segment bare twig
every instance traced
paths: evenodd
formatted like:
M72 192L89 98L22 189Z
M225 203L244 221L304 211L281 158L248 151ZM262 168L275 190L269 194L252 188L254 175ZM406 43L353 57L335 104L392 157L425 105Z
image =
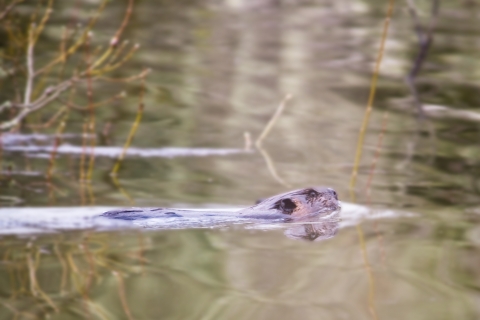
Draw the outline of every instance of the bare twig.
M41 97L37 99L34 103L21 105L17 105L21 110L15 117L7 121L0 124L0 130L7 130L19 124L21 120L22 120L31 113L41 108L51 102L55 100L61 93L69 88L73 84L74 80L70 79L59 84L55 86L45 89Z
M126 10L123 21L122 21L121 25L112 39L112 42L118 42L119 38L120 40L121 35L128 24L129 21L132 13L133 11L134 0L129 0L127 9Z
M121 154L118 158L110 174L110 175L114 176L118 174L117 173L124 158L125 154L127 150L130 146L134 136L137 130L142 118L144 109L144 103L143 98L144 100L145 84L145 77L141 77L141 89L139 98L139 102L138 109L135 121L130 131L128 136Z
M60 98L57 100L64 104L69 108L76 110L83 111L88 111L90 107L97 108L106 105L108 105L115 101L126 97L126 95L125 91L123 91L119 93L106 99L92 104L92 105L85 107L72 103L74 102L64 100L64 99Z
M255 147L260 148L263 141L267 136L282 113L285 107L287 102L292 98L292 95L288 94L287 94L277 108L274 114L263 130L260 135L255 142Z
M53 6L53 0L49 0L48 2L43 16L39 23L38 27L35 28L34 33L34 41L35 43L43 30L53 10L52 8Z
M108 49L94 64L93 62L92 68L95 68L104 62L110 55L114 49L118 46L118 42L120 38L130 19L133 9L134 0L129 0L128 5L128 6L125 13L124 18L120 26L117 30L115 34L112 38L110 42L110 45ZM125 47L126 43L125 42L119 47L121 48L117 51L120 52ZM114 59L116 55L113 55L112 59Z
M109 82L130 82L141 78L146 76L146 75L152 71L152 69L148 69L150 68L143 70L142 72L136 75L130 77L124 78L110 78L102 76L98 76L97 79Z
M135 202L134 198L123 188L118 180L118 176L116 175L110 175L112 183L119 192L127 198L130 205L130 206L134 206Z
M262 146L263 141L268 135L275 124L277 122L285 107L287 102L292 98L293 95L287 94L278 106L273 115L259 136L255 142L255 146L262 156L265 162L270 173L276 181L286 187L290 187L290 184L288 183L279 176L276 170L273 162L270 157L268 153ZM250 148L250 138L249 134L245 136L246 142L245 148Z
M36 41L48 22L52 12L53 0L48 0L45 9L39 18L36 13L31 17L32 24L29 26L27 38L21 32L14 28L6 28L10 41L23 50L26 41L25 62L23 69L20 63L17 67L25 70L26 78L21 98L0 102L0 112L13 108L21 109L17 114L11 113L11 119L0 123L0 130L9 130L16 126L31 113L42 108L59 97L61 93L67 89L76 81L87 81L88 110L90 115L89 130L93 132L95 124L94 108L117 97L96 103L92 100L93 83L107 73L119 68L131 58L139 46L135 45L129 48L126 42L118 45L119 40L130 20L133 10L134 0L128 0L128 5L123 20L112 39L108 48L102 52L90 49L91 31L109 0L102 0L98 8L86 26L74 40L71 45L67 46L67 38L74 36L68 35L68 31L64 31L58 56L42 67L34 67L34 50ZM83 61L87 60L87 65L85 69L75 73L68 80L47 88L41 93L44 82L51 78L49 74L53 67L61 63L59 75L62 79L67 58L79 52L83 47L88 53L83 57ZM140 74L126 79L118 79L118 81L131 81L145 76L149 71L145 71ZM91 156L87 180L91 177L94 158ZM17 56L11 55L14 61L18 60ZM15 4L24 0L14 0ZM37 20L38 26L32 23ZM15 88L22 87L16 84ZM37 78L41 74L41 79Z
M62 138L61 136L65 128L66 120L67 115L60 123L57 129L57 130L54 143L54 147L51 152L49 160L49 164L46 177L48 182L51 183L52 176L55 164L55 159L58 147L61 144Z
M257 146L258 151L259 151L264 159L265 162L270 173L275 180L282 185L290 189L291 185L292 184L290 184L280 177L275 167L274 163L266 150L261 146Z
M366 132L373 106L376 90L376 86L382 60L391 17L392 16L395 0L389 0L388 7L384 23L380 45L371 81L369 96L364 116L360 130L357 145L355 156L354 165L351 176L349 188L351 201L355 201L355 188L363 147ZM375 303L375 279L368 257L364 234L361 225L356 225L357 232L360 243L360 247L363 258L365 270L368 277L369 288L368 299L368 307L373 320L377 320L378 316Z
M34 42L35 25L31 24L29 28L28 37L28 42L26 59L27 63L27 77L25 90L24 97L24 105L29 105L30 103L32 89L33 85L33 82L35 75L33 57Z
M422 25L421 25L417 14L417 10L413 0L406 0L407 4L409 11L409 12L412 17L414 21L415 27L414 25L415 29L418 39L418 41L421 42L423 41L423 35L424 31Z
M32 124L28 125L27 127L34 129L43 129L48 128L64 113L68 111L69 110L65 107L61 107L49 120L48 119L45 123L36 125Z
M91 74L96 76L105 73L109 72L118 68L122 65L126 63L140 47L137 43L130 50L130 51L123 56L122 59L114 64L111 64L107 65L100 69L90 70Z
M436 24L439 8L439 0L432 0L431 18L426 32L424 30L419 21L416 8L412 0L407 1L409 11L414 21L416 31L419 42L419 51L415 59L413 66L406 79L407 84L414 99L414 102L421 119L423 119L425 115L423 110L422 105L415 82L415 80L425 60L431 45L433 38L433 31Z
M79 169L80 170L79 174L80 190L80 196L82 205L85 204L85 160L87 141L88 132L87 129L87 123L84 123L82 127L83 132L82 137L82 153L81 153Z
M64 61L69 56L73 54L84 44L87 39L87 37L93 27L96 23L101 13L107 4L108 0L103 0L99 7L96 11L94 16L90 20L88 24L84 30L82 34L73 45L68 48L65 52L63 52L55 59L42 68L36 71L37 75L38 74L45 72L57 64Z
M90 142L90 146L91 150L90 155L88 171L86 178L89 181L91 181L95 160L95 156L94 151L96 142L95 137L95 131L96 122L95 111L93 105L93 89L91 71L91 54L90 50L91 36L90 32L87 37L87 41L85 43L85 58L87 65L86 77L87 85L87 94L89 115L88 126L89 132L92 136Z
M25 0L15 0L10 4L1 12L0 13L0 21L6 17L15 6L19 3L23 2Z
M380 69L381 62L383 57L384 49L389 27L390 21L393 11L395 0L390 0L389 3L382 33L382 36L373 74L372 75L370 90L368 101L361 127L360 129L355 157L349 188L352 201L355 199L355 195L354 190L358 173L358 168L360 164L362 153L365 134L372 110L376 91L376 86Z

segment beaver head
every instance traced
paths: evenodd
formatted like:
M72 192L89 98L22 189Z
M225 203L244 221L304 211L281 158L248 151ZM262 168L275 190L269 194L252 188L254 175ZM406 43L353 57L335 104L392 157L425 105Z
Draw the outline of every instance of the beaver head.
M332 213L340 209L337 193L332 188L316 187L300 189L288 192L268 198L251 207L241 210L240 214L246 214L250 215L261 214L280 214L284 216L286 215L295 220L305 218L315 217Z

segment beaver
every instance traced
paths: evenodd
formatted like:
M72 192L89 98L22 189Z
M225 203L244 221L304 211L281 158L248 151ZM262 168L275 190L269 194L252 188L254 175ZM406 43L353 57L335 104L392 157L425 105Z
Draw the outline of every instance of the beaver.
M101 216L106 218L126 220L151 219L158 218L182 218L223 217L234 217L249 219L275 220L290 221L311 221L323 217L340 210L340 206L337 194L333 189L322 187L313 187L300 189L287 192L267 198L252 206L235 212L222 212L202 211L161 208L136 208L122 209L105 212Z

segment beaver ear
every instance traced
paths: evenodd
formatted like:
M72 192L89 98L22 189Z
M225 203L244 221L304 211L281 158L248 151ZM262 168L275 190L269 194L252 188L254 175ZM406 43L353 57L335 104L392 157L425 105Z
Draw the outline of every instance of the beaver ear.
M287 199L282 199L276 202L274 206L275 209L279 209L283 214L289 214L290 216L297 206L290 198L285 198Z

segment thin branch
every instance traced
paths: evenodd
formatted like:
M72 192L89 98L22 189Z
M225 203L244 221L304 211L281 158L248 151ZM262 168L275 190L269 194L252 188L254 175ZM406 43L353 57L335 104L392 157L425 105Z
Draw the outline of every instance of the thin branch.
M24 97L24 104L26 105L30 104L31 94L33 85L33 81L35 76L33 59L34 39L35 25L31 24L29 29L28 36L28 43L26 59L27 61L27 77L25 90Z
M421 25L417 14L417 10L413 0L407 0L407 5L411 16L414 21L415 29L418 39L419 43L423 42L424 31L422 25Z
M0 21L5 18L14 7L19 3L23 2L25 0L14 0L11 4L6 7L1 13L0 11Z
M125 91L123 91L119 93L106 99L92 104L92 108L97 108L105 105L109 105L113 102L115 101L126 97L126 95ZM64 104L69 108L80 111L88 111L90 108L90 106L85 107L72 103L74 102L67 101L61 98L57 100Z
M118 68L122 65L126 63L140 47L139 44L135 44L130 50L129 52L122 57L122 59L114 64L107 65L103 67L100 69L91 70L89 71L91 75L99 75L103 73L109 72Z
M415 28L419 41L419 50L411 70L406 79L406 82L414 99L414 102L419 113L421 120L425 116L424 113L418 91L415 84L415 80L425 60L431 45L433 38L433 31L436 24L439 8L439 0L432 0L432 6L430 22L427 31L425 32L420 24L414 3L411 0L407 1L409 11L415 23Z
M96 119L94 110L92 77L91 74L91 53L90 49L91 41L91 33L87 36L87 40L85 43L85 58L87 65L86 77L87 81L87 92L88 106L89 116L88 123L89 133L92 134L92 138L90 142L91 154L90 152L89 166L87 176L87 180L90 181L93 173L94 164L95 160L94 148L96 143L95 138L95 133Z
M152 71L153 70L149 68L142 71L142 72L136 75L130 77L124 78L110 78L101 76L97 77L97 79L109 82L130 82L141 78L144 77Z
M292 95L288 94L287 94L277 108L274 114L263 130L260 135L255 142L255 144L257 148L261 148L261 145L263 141L267 136L282 113L285 107L287 102L292 98Z
M145 81L145 77L141 77L141 89L139 97L139 101L137 113L136 118L132 126L126 141L123 148L122 152L118 158L110 174L112 176L116 176L124 157L127 150L130 146L134 136L137 130L143 116L144 106Z
M62 141L62 137L61 136L64 130L66 125L66 121L65 121L68 114L64 118L60 123L56 131L55 139L53 148L51 154L50 152L49 164L46 175L48 183L51 184L52 177L55 164L55 159L57 152L57 150Z
M257 145L257 149L261 154L265 162L270 173L274 179L282 185L288 188L291 188L291 184L290 184L283 179L281 178L276 169L274 163L268 153L261 145Z
M130 19L133 9L134 0L129 0L128 6L126 10L124 18L120 26L117 30L115 34L111 39L109 48L105 52L96 62L92 64L91 68L93 69L102 64L110 55L114 49L118 46L118 42L120 38ZM122 51L126 44L126 42L124 42L121 46L118 51Z
M53 0L49 0L43 16L37 28L35 28L34 33L34 41L35 43L38 39L38 38L42 32L50 16L53 11L52 6L53 8Z
M42 124L31 124L26 127L28 127L34 129L43 129L48 128L64 113L68 111L68 108L64 106L65 107L60 108L51 118L44 123Z
M7 130L17 125L28 115L33 112L38 110L49 103L55 100L61 93L69 88L75 81L71 79L63 82L56 86L45 89L41 97L35 101L35 103L24 105L18 105L23 109L15 117L8 121L0 123L0 130Z
M121 35L128 24L129 21L132 13L133 11L134 0L129 0L127 10L126 10L124 18L121 24L121 25L112 39L112 42L118 42L118 40L121 36Z
M356 152L355 155L354 166L353 168L349 186L351 199L353 201L355 198L354 188L355 188L358 172L358 167L359 167L362 154L363 146L365 135L373 106L376 90L376 86L380 69L381 62L383 57L385 45L389 27L390 21L393 11L395 0L390 0L388 7L381 38L380 46L377 57L374 70L371 81L370 91L366 109L360 130L358 139Z
M84 44L87 39L87 37L93 27L96 23L101 13L104 9L108 1L109 0L103 0L99 7L95 12L95 14L90 20L83 32L81 36L76 40L74 44L69 47L66 51L61 53L60 55L45 66L38 70L37 69L37 74L43 73L51 68L55 65L60 62L65 61L66 58L74 53Z

